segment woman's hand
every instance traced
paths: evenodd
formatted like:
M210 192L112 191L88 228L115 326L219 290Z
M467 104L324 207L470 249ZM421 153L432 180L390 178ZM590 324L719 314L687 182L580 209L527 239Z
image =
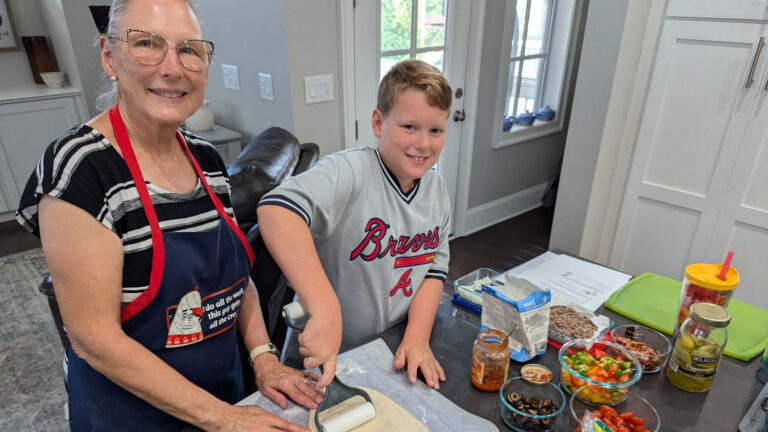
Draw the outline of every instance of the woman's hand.
M399 370L407 365L407 372L411 383L415 383L417 379L417 373L419 368L421 369L427 384L435 390L439 390L440 386L439 383L446 380L445 373L429 347L428 343L410 343L405 337L403 341L396 351L393 365L395 369Z
M217 432L274 431L305 432L311 432L308 428L292 423L274 414L268 412L257 406L229 406L225 412L223 418L216 427L212 430Z
M286 395L296 403L310 409L316 409L323 398L323 392L312 382L319 380L319 376L309 372L302 372L281 364L275 354L265 353L255 357L253 364L255 380L260 392L284 409L287 407Z
M318 386L323 387L329 385L335 375L336 367L336 359L341 344L342 334L342 320L340 310L321 314L311 314L302 333L298 335L299 353L305 357L304 364L305 368L312 369L320 365L324 366L322 378L318 382Z

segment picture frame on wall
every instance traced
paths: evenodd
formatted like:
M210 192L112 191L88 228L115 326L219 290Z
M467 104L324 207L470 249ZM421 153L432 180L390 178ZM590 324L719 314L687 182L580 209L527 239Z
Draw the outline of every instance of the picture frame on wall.
M0 51L5 51L18 50L22 47L19 41L18 33L14 24L9 2L9 0L0 0Z

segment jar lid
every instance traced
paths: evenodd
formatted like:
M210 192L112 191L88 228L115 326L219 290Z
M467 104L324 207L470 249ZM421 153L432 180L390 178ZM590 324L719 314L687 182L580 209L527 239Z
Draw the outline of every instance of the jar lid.
M729 323L731 319L731 313L723 307L712 303L694 303L690 308L690 318L699 323L718 328L726 327Z
M688 265L685 270L685 276L691 282L699 286L714 290L723 291L727 291L735 289L739 283L740 279L738 272L734 267L730 266L725 275L725 280L722 280L718 277L722 269L722 264L717 264L697 263Z

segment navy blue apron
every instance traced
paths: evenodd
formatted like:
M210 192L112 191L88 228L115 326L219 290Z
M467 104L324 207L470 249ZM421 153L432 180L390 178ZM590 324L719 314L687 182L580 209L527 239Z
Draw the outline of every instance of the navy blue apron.
M215 230L203 232L162 232L117 105L109 113L118 143L138 191L151 228L153 252L153 260L149 288L121 310L122 327L126 334L140 343L192 382L224 401L234 403L243 398L244 384L236 337L237 321L241 300L247 286L253 254L243 233L226 213L220 201L211 189L182 136L177 133L177 137L191 161L200 180L222 218ZM109 430L142 431L167 431L183 429L189 425L156 408L117 385L93 369L69 348L67 352L70 425L72 432Z

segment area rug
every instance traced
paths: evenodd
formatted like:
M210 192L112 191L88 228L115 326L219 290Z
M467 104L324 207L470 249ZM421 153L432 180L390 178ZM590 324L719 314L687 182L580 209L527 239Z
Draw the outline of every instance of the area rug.
M65 417L65 405L67 398L63 382L62 365L63 348L44 296L38 293L37 288L48 272L42 249L34 249L28 251L0 258L0 342L0 426L0 431L69 431L68 423Z

